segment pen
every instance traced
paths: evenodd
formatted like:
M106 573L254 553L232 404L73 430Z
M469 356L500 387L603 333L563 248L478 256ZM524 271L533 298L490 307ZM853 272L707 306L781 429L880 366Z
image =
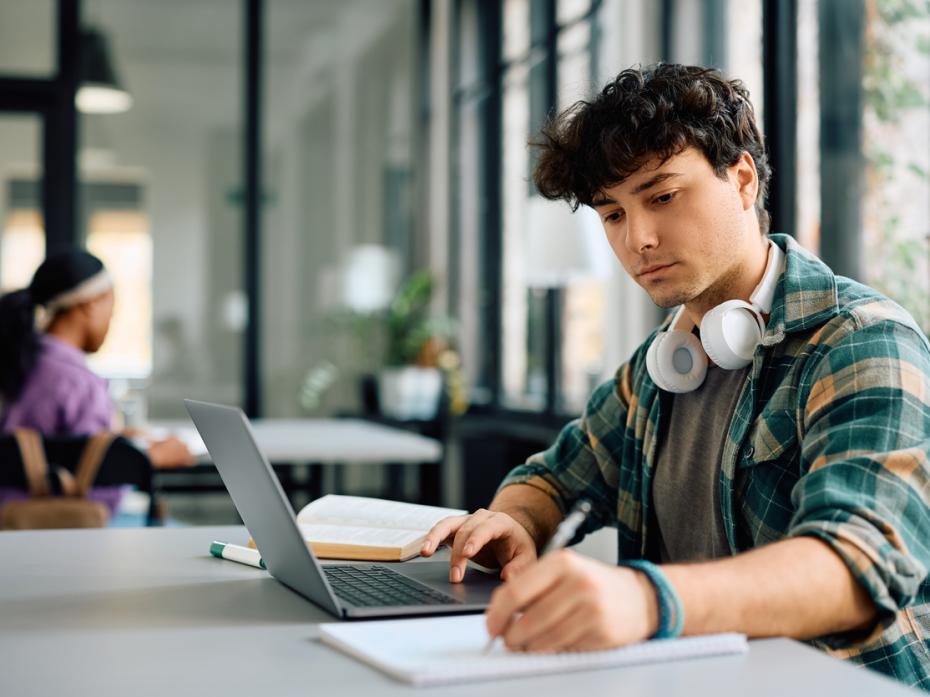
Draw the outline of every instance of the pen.
M569 513L560 523L541 553L540 558L552 552L563 548L574 536L581 525L592 510L592 505L587 499L580 499ZM491 637L485 647L484 653L489 653L498 637ZM507 630L506 625L501 635Z
M217 541L213 541L210 546L210 554L216 557L238 562L262 569L266 569L265 563L261 558L258 550L238 545Z

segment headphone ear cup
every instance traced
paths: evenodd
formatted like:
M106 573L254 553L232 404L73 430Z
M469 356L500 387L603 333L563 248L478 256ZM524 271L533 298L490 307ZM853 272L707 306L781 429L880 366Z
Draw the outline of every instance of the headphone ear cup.
M706 357L701 344L695 336L689 332L674 330L660 333L647 351L647 371L657 386L666 391L674 393L685 393L697 389L705 379L707 367Z
M757 345L761 342L764 331L764 324L755 309L749 304L740 300L729 300L713 308L704 315L701 324L701 341L704 350L713 363L722 368L732 370L743 368L750 364Z

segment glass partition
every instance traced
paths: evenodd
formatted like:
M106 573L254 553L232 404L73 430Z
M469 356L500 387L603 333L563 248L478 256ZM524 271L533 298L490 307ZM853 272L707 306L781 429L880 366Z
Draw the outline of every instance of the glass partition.
M79 122L80 223L88 248L104 260L116 276L117 303L111 332L95 363L106 376L124 378L123 387L143 391L149 418L185 418L183 396L237 405L242 399L242 346L247 310L242 291L242 250L243 206L241 166L242 114L242 5L199 0L184 3L184 20L179 21L176 5L138 0L84 0L82 25L95 28L107 38L110 60L132 98L132 108L122 113L82 113Z
M271 0L266 4L264 119L263 130L265 188L262 227L262 347L263 403L267 416L303 416L361 409L360 376L378 373L386 358L366 332L374 330L364 322L388 302L401 281L425 262L424 250L413 249L414 179L416 4L413 0L393 0L361 5L306 3Z
M57 73L57 0L5 0L0 6L0 75L11 77L46 78Z

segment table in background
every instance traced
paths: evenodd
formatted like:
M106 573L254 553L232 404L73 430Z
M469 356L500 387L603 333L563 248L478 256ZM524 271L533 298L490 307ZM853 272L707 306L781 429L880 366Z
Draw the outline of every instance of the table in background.
M305 695L491 697L584 695L588 697L696 696L731 697L855 695L892 697L919 694L887 678L827 656L817 650L787 639L752 641L749 654L450 687L412 688L319 643L317 624L334 618L255 568L209 557L208 545L214 539L243 543L248 535L242 526L205 528L159 528L0 533L0 641L0 682L3 694L25 697L69 694L107 697L221 694L234 697Z
M341 464L394 465L416 465L419 469L420 502L436 505L441 503L441 469L443 449L439 441L404 430L357 419L269 419L252 419L251 424L259 448L273 465L286 493L303 492L312 499L320 495L323 489L321 464L336 465L334 472L338 490L341 479ZM172 480L203 479L203 475L214 475L216 471L196 430L189 421L153 421L150 426L155 434L173 433L181 437L198 457L198 465L188 469L156 471L156 488L163 491L192 491L223 488L209 485L188 486L172 484ZM294 468L309 465L309 475L303 479L294 476ZM401 498L399 491L389 491L388 497Z

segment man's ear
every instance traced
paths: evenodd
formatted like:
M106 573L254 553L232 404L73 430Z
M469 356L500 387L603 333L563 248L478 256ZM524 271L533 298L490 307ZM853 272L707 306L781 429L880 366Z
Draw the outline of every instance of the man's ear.
M747 151L743 151L738 161L730 167L730 173L741 199L744 210L748 210L754 207L758 194L758 177L756 167L753 158Z

